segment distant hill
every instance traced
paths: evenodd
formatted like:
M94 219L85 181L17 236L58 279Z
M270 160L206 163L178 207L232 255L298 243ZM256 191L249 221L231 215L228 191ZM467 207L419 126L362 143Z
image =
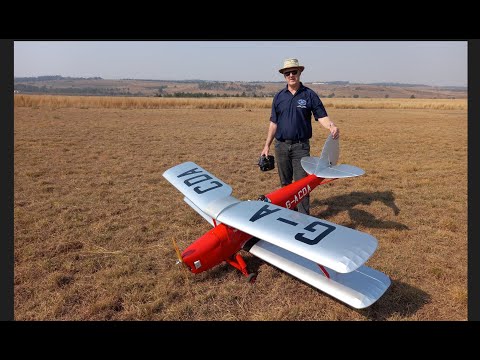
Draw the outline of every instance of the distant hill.
M104 79L100 77L83 78L79 77L64 77L60 75L50 75L34 77L14 77L14 93L37 94L67 95L110 96L168 97L271 97L286 85L283 81L275 82L210 81L206 80L176 80L123 79L117 80ZM467 98L467 87L435 87L417 84L383 83L364 84L352 83L348 81L330 81L328 82L305 82L304 84L318 93L320 97L327 98L339 97L344 98L434 98Z
M91 77L87 78L81 77L64 77L60 75L46 75L48 76L28 77L16 77L15 76L14 81L19 83L24 82L33 82L44 81L65 80L104 80L100 77Z

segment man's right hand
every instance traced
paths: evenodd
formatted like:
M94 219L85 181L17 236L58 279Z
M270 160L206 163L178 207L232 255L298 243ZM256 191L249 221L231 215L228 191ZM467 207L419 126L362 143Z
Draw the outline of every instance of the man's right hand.
M269 147L267 146L266 145L262 151L261 156L268 156L269 151Z

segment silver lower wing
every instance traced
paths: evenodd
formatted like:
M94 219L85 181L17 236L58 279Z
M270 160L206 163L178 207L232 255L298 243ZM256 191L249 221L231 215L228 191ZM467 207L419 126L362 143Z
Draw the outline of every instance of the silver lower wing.
M327 267L325 269L330 277L327 277L317 264L309 260L263 240L259 240L247 250L256 256L312 286L355 308L360 309L370 306L382 296L391 284L390 278L385 274L364 265L360 266L358 269L346 274L339 273Z

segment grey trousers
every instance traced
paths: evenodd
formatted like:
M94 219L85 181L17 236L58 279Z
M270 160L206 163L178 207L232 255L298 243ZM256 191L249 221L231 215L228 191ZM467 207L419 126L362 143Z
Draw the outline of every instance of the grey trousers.
M300 164L301 157L310 156L310 145L309 140L300 143L288 144L284 142L280 142L275 139L275 148L276 164L280 179L280 183L282 187L291 184L292 180L296 181L308 175L307 174ZM309 198L309 194L297 205L299 213L309 214L310 205Z

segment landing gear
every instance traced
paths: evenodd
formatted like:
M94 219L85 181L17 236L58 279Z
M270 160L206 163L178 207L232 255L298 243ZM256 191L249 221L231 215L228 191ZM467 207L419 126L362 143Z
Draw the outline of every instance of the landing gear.
M245 262L241 255L238 253L226 260L227 262L228 263L237 269L242 272L243 275L247 277L247 281L252 284L255 282L257 274L255 273L249 273Z

